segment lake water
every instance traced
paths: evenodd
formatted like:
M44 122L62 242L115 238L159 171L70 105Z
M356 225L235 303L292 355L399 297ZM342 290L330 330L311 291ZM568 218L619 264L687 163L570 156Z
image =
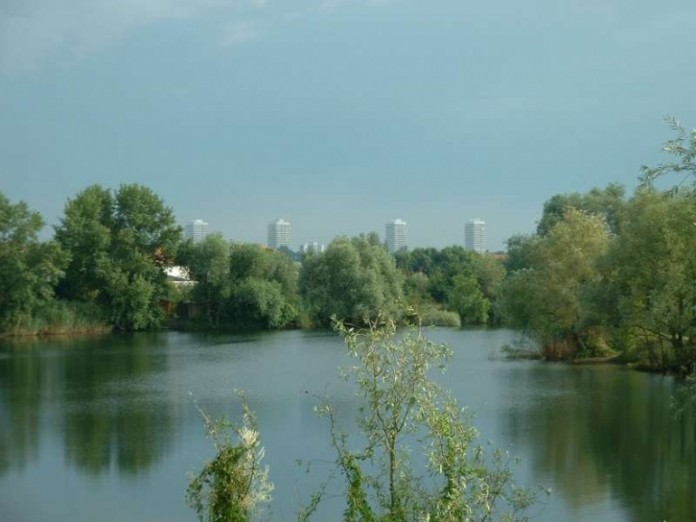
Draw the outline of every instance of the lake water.
M213 453L194 401L214 415L238 416L241 409L233 390L244 390L257 415L275 490L269 518L275 521L293 521L297 510L331 469L327 462L331 458L326 421L312 413L319 396L328 396L344 419L351 419L358 407L351 388L338 378L337 368L346 363L342 341L330 333L293 331L242 335L209 335L168 333L92 338L35 340L0 344L0 520L9 522L116 521L196 521L195 513L183 502L189 474L199 469ZM675 419L668 405L677 385L672 378L638 373L607 365L580 366L500 359L499 347L515 338L508 330L469 330L435 329L427 333L434 340L450 344L455 354L442 381L473 414L482 438L520 458L515 470L517 483L548 486L553 492L529 512L531 520L543 521L696 521L696 416ZM335 498L316 516L319 521L338 519L343 504ZM311 463L310 474L296 459ZM355 425L346 420L346 430Z

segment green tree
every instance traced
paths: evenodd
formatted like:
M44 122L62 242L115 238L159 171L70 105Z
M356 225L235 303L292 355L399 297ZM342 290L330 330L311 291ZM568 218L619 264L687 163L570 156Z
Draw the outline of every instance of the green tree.
M38 233L44 226L43 220L39 214L30 210L24 201L14 204L0 191L0 330L18 330L28 327L40 307L53 299L53 291L68 259L55 242L39 242Z
M246 244L232 244L230 254L230 297L226 305L228 317L235 323L253 327L280 328L286 326L296 319L298 311L298 270L294 262L284 253L267 249L258 245Z
M652 187L655 181L660 177L670 173L682 175L683 179L679 183L681 186L687 179L691 178L692 183L696 184L696 127L689 132L684 128L676 118L668 117L667 121L670 125L676 136L665 144L663 150L676 158L675 160L661 163L656 167L644 166L642 168L643 173L641 180L643 187Z
M56 239L71 258L59 292L65 297L98 304L115 327L126 330L139 330L160 326L164 317L159 303L169 295L169 288L164 270L165 265L173 260L181 235L181 229L176 224L173 213L151 189L140 185L123 185L115 192L96 185L89 187L67 202L64 216L56 230Z
M677 205L682 208L687 207L686 212L680 212L680 222L674 223L670 241L683 242L685 238L678 240L674 235L693 236L696 223L696 128L688 132L675 117L668 117L667 120L676 136L665 144L663 150L675 158L671 161L663 162L656 167L642 166L643 175L641 178L642 188L653 189L655 181L666 174L675 174L683 178L667 193L677 196L680 201ZM687 298L686 302L682 302L676 310L671 310L673 315L667 326L663 324L661 332L669 331L672 338L672 343L680 370L696 372L696 355L692 346L686 349L684 345L692 345L694 322L688 315L690 311L694 311L696 301L689 302ZM693 278L684 289L674 289L672 298L668 298L672 305L681 301L682 296L689 296L693 287ZM686 283L684 276L689 277L690 267L673 274L673 284ZM674 271L675 260L674 250L669 250L667 265ZM690 191L682 190L683 185L690 179L692 183ZM687 263L691 266L693 262L691 256L686 256ZM670 309L670 305L664 305L665 310ZM681 253L682 249L677 246L676 250Z
M191 279L196 282L191 291L191 297L194 302L204 305L206 318L209 325L219 326L226 300L230 297L231 292L230 275L230 244L224 240L221 234L210 234L200 242L195 244L190 240L183 243L178 256L178 262L187 268Z
M380 316L364 329L357 329L340 322L334 324L344 339L355 364L345 371L345 377L357 384L357 395L362 401L358 422L362 432L361 442L355 450L345 434L340 433L334 409L327 403L318 409L329 418L333 446L337 452L336 465L345 482L346 507L343 517L345 521L391 521L436 520L442 522L468 520L526 520L522 513L534 500L534 495L514 484L504 456L498 452L491 455L475 443L478 433L463 415L460 406L429 377L431 367L443 367L451 352L447 346L434 343L425 337L417 325L397 335L395 322ZM301 515L301 520L309 520L321 497L321 492ZM414 450L423 452L425 460L421 467L413 457Z
M87 302L100 302L104 293L103 282L100 267L108 263L112 240L114 199L111 191L95 184L84 190L72 200L68 200L60 226L56 228L55 238L66 252L70 252L70 262L58 288L58 294L65 298Z
M409 304L421 310L427 310L427 302L459 314L462 323L484 323L488 321L493 302L498 296L499 290L505 274L505 269L501 262L488 255L484 255L466 250L460 246L451 246L440 250L432 248L418 248L411 251L397 254L396 259L398 268L403 272L405 280L405 293Z
M568 356L580 351L588 355L596 355L597 350L604 345L593 339L591 327L596 326L589 322L591 304L587 299L588 291L600 277L596 264L607 248L610 236L603 218L569 207L562 221L556 223L546 236L534 240L529 257L533 262L532 266L512 272L504 284L501 301L502 312L510 323L535 335L543 343L549 356Z
M536 234L529 235L517 234L510 237L507 241L507 257L504 264L508 274L524 269L530 268L537 263L537 254L538 250L537 245L541 238Z
M525 510L537 500L535 495L514 483L507 456L498 451L492 452L476 444L478 434L455 399L441 389L429 375L434 366L442 369L452 350L426 338L418 325L397 333L395 321L378 314L364 329L352 327L334 319L334 326L341 335L355 364L343 371L343 376L356 384L361 404L357 420L362 432L358 446L353 448L348 437L340 432L336 413L330 404L323 404L316 409L329 418L331 443L336 452L336 470L300 512L298 520L306 522L314 516L333 478L340 475L344 479L346 507L342 517L345 522L397 522L436 520L440 522L471 520L516 522L526 520ZM268 480L268 469L261 464L264 454L253 413L243 399L244 413L240 427L223 419L215 421L202 411L208 436L213 440L216 455L190 480L185 499L204 522L248 522L269 499L273 487ZM413 457L413 450L422 451L423 459ZM418 323L418 317L411 317L413 323Z
M541 236L548 234L555 225L562 220L568 208L572 208L603 217L612 233L617 233L619 226L619 222L622 210L625 204L625 188L619 184L611 183L604 189L594 188L584 194L576 193L555 195L544 203L543 213L537 227L537 234Z
M481 291L477 279L472 275L459 274L452 279L452 286L448 291L447 300L449 309L456 311L460 316L462 323L475 324L481 324L487 321L491 304Z
M297 313L296 309L284 294L282 287L278 282L259 278L247 278L234 286L229 306L230 306L232 318L245 326L263 327L273 329L288 326L296 317Z
M324 253L305 257L301 268L299 284L305 311L316 324L328 325L329 317L333 315L357 322L376 316L379 310L395 311L402 296L402 277L395 265L394 259L379 242L371 241L369 236L361 236L350 239L345 237L335 238Z
M624 227L607 256L612 271L607 280L606 289L619 312L618 322L647 352L650 365L666 369L672 366L682 372L690 372L696 370L696 238L692 221L696 205L694 194L691 190L668 194L646 188L635 195L627 208Z
M206 310L204 321L207 326L216 328L220 326L266 328L281 328L292 323L297 318L299 297L297 288L298 270L296 264L285 254L252 244L229 244L219 235L213 234L198 244L184 243L179 254L179 260L189 271L196 284L190 292L191 299Z

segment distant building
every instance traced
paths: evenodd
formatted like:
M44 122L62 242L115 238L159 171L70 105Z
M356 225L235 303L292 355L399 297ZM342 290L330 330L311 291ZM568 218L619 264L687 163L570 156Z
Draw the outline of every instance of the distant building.
M308 242L300 246L300 252L303 254L312 253L316 254L325 252L325 246L316 242Z
M487 231L486 222L479 218L475 218L468 221L465 225L465 249L473 251L480 253L483 253L487 251Z
M283 247L290 248L290 244L292 240L291 224L283 219L279 219L268 225L268 247L277 250Z
M407 248L407 223L399 218L386 223L386 240L387 248L390 253L394 253Z
M186 239L191 239L195 243L202 241L208 234L208 223L200 219L196 219L186 224L185 227L184 235Z
M185 266L171 266L165 267L165 273L168 280L176 286L191 286L195 285L195 281L192 280L188 271L188 270Z

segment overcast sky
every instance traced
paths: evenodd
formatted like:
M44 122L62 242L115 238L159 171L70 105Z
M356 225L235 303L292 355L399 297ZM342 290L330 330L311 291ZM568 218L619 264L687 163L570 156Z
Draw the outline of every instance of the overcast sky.
M490 250L502 249L510 234L532 232L544 201L556 193L580 191L618 181L633 191L642 165L660 162L662 144L673 135L662 118L672 114L690 128L696 125L696 3L692 0L484 0L0 0L0 189L13 201L24 200L51 225L57 223L67 199L95 182L110 187L135 182L149 186L172 207L181 223L200 217L231 240L265 242L267 223L281 216L293 224L294 246L309 241L329 242L335 235L377 231L383 236L386 221L400 217L408 222L410 247L463 244L464 221L477 216L488 222Z

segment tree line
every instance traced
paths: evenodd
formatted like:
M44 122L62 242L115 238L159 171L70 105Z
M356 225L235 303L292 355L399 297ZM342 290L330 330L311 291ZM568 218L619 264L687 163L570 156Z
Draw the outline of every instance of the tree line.
M688 133L675 123L676 137L664 147L675 160L644 170L641 185L629 198L621 185L613 184L584 193L558 194L546 201L535 233L510 237L505 261L452 246L441 249L419 248L390 255L376 233L334 238L324 253L308 253L298 263L285 254L257 245L228 242L216 233L197 244L183 239L173 211L149 188L132 183L113 190L94 184L67 201L64 213L49 242L37 239L44 221L23 202L13 203L0 192L0 332L9 333L116 329L133 331L155 329L174 324L186 328L256 328L327 327L332 316L361 325L383 312L397 319L405 308L414 309L426 325L503 324L519 328L539 342L546 357L555 358L621 356L652 368L690 373L696 366L696 182L696 131ZM174 288L164 270L171 265L184 265L196 285ZM666 190L656 186L664 174L681 174L678 185ZM176 302L188 304L187 314L177 313Z
M653 369L688 374L696 371L696 182L696 130L688 133L675 123L676 138L667 143L665 150L675 158L654 168L644 167L640 185L631 197L626 197L624 189L614 184L582 194L556 195L546 202L535 234L512 237L508 243L507 275L501 289L498 307L506 323L526 331L540 342L545 357L557 358L620 356L627 360ZM667 181L668 189L657 188L663 174L680 174L677 185Z
M306 254L298 263L285 253L258 245L230 242L215 233L196 243L183 239L173 211L150 188L136 184L127 184L115 189L92 185L68 200L53 238L42 242L38 236L44 225L42 217L23 202L13 203L0 192L0 334L72 332L115 329L127 331L151 330L173 325L185 328L275 328L328 326L332 315L359 324L384 312L397 318L407 306L415 307L428 323L455 325L500 321L493 305L505 273L501 261L453 246L441 250L426 248L390 255L376 233L334 239L323 254ZM166 268L182 265L195 283L191 286L175 286L167 279Z

